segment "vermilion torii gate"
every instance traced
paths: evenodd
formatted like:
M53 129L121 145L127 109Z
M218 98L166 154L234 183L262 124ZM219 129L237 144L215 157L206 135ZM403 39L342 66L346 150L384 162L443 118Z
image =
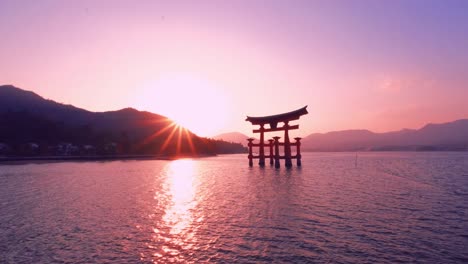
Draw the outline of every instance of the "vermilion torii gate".
M260 143L253 143L254 139L250 138L248 139L249 155L248 154L249 162L249 166L253 166L253 159L259 159L259 166L265 166L265 158L270 158L270 165L273 165L273 159L276 168L280 168L280 159L285 159L285 166L288 168L292 167L292 159L296 158L297 162L297 166L301 166L300 141L299 137L293 138L297 141L293 143L290 142L288 130L298 129L300 125L289 125L289 121L298 120L303 115L308 114L306 106L297 110L276 115L260 117L253 117L247 116L246 121L252 122L252 125L260 125L260 129L254 129L252 133L260 133ZM284 142L279 142L280 137L274 137L268 140L268 144L264 142L264 132L273 132L275 131L284 131ZM258 156L254 156L252 149L254 146L259 148ZM297 152L293 157L291 154L291 146L296 146ZM284 154L282 157L279 152L279 146L284 146ZM265 155L265 145L269 146L269 154ZM284 123L282 127L277 127L280 122ZM270 128L265 128L265 124L269 124ZM274 148L274 154L273 151L273 146Z

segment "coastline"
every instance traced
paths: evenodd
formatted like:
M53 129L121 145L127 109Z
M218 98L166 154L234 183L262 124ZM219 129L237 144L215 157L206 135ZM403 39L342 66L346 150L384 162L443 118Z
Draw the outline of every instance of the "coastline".
M191 158L198 158L211 157L216 156L216 154L210 155L206 154L200 155L181 155L175 156L153 155L110 155L88 156L36 156L14 157L0 157L0 165L21 165L35 163L33 164L52 163L58 162L77 161L97 161L136 160L173 160Z

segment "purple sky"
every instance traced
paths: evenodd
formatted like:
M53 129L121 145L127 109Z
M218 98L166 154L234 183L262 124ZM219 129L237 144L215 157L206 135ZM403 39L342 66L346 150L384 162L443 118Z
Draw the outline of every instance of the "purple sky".
M197 132L208 136L221 132L238 131L250 134L251 126L244 121L246 115L276 114L309 105L309 114L301 119L299 135L342 129L365 128L377 131L397 130L403 128L417 128L428 122L444 122L468 117L468 1L205 1L0 1L0 33L2 37L0 53L0 84L12 84L51 99L95 111L114 110L129 106L166 115Z

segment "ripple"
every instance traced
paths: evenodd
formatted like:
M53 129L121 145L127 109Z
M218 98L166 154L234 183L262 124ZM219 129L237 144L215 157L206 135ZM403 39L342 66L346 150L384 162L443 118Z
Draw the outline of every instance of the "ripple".
M468 220L466 201L468 169L465 164L467 153L363 153L359 158L359 167L350 169L349 160L354 158L353 153L305 153L301 170L282 170L251 168L246 167L244 154L194 160L60 163L1 167L0 176L0 263L104 262L115 263L200 263L204 262L227 263L397 263L419 262L448 263L465 263L468 258L466 251Z

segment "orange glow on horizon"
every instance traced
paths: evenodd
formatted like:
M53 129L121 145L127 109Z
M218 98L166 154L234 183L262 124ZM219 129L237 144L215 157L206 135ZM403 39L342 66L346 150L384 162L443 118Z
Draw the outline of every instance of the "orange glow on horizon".
M228 97L222 89L214 85L208 80L190 73L181 72L163 74L140 91L136 99L136 103L141 108L149 111L167 116L176 124L187 129L200 136L207 136L215 134L221 130L225 124L229 109Z

